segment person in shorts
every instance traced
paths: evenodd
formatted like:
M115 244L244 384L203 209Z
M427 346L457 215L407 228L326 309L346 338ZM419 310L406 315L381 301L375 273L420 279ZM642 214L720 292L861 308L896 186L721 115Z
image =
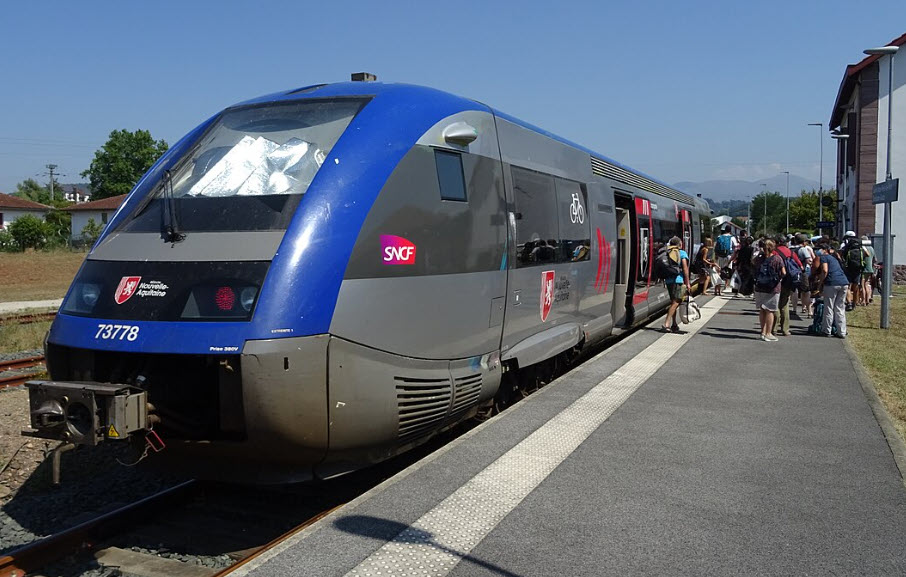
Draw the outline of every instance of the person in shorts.
M756 281L754 290L755 304L758 310L761 329L761 341L778 341L777 337L772 334L774 319L779 307L782 280L786 273L783 258L776 251L776 243L769 239L764 241L764 251L754 260L754 268Z
M666 318L660 332L665 332L682 333L676 320L676 315L679 305L685 297L688 291L691 292L689 265L689 255L681 248L682 242L679 237L674 236L669 240L667 249L669 254L670 251L678 251L679 260L683 273L673 278L665 281L670 301Z
M865 251L865 265L862 274L862 296L861 305L867 306L873 301L873 289L871 280L875 272L875 268L876 254L872 245L867 235L862 235L861 242Z

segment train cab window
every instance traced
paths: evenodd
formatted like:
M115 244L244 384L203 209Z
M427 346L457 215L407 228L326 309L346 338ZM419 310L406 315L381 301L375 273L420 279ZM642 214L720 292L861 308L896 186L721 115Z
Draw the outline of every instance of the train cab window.
M515 207L517 255L517 267L533 266L557 262L559 239L554 179L549 175L514 167L512 169Z
M460 154L450 152L441 150L434 150L436 167L440 189L440 193L442 200L458 201L467 201L466 187L464 178L462 158Z
M558 262L568 262L586 260L590 258L590 224L587 212L587 191L579 183L558 178L555 180L559 225L559 247Z

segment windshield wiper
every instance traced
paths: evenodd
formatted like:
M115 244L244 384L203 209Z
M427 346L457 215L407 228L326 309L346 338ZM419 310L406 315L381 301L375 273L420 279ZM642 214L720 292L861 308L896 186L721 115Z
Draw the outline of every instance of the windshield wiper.
M163 212L162 217L164 226L163 237L165 242L176 243L184 240L186 235L179 232L178 227L175 210L175 205L173 197L173 191L172 178L170 170L165 170L162 183L164 200L162 207Z

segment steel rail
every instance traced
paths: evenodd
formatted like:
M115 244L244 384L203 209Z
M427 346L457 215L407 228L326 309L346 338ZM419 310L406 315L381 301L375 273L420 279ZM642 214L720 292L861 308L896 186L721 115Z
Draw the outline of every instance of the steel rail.
M195 480L189 480L170 488L66 530L23 546L6 556L0 557L0 577L22 577L28 573L34 572L54 561L81 550L93 548L98 542L117 531L120 526L137 522L146 515L152 514L162 505L171 501L184 498L196 485Z

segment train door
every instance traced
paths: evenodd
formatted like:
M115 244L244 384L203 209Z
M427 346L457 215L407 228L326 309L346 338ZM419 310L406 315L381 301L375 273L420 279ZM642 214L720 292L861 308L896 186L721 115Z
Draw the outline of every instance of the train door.
M614 284L613 313L614 325L622 327L630 325L632 321L630 297L630 275L632 270L633 246L633 231L631 215L633 206L632 198L617 195L615 199L616 227L617 238L616 249L616 260L614 270Z
M684 209L680 211L681 215L681 219L683 244L683 248L690 256L695 254L695 248L693 245L693 234L691 212Z
M636 197L633 204L636 236L633 248L636 252L634 285L631 300L630 322L647 316L649 311L649 304L648 300L650 288L656 280L653 274L653 268L655 252L654 247L654 238L652 226L652 206L650 201L644 198Z

